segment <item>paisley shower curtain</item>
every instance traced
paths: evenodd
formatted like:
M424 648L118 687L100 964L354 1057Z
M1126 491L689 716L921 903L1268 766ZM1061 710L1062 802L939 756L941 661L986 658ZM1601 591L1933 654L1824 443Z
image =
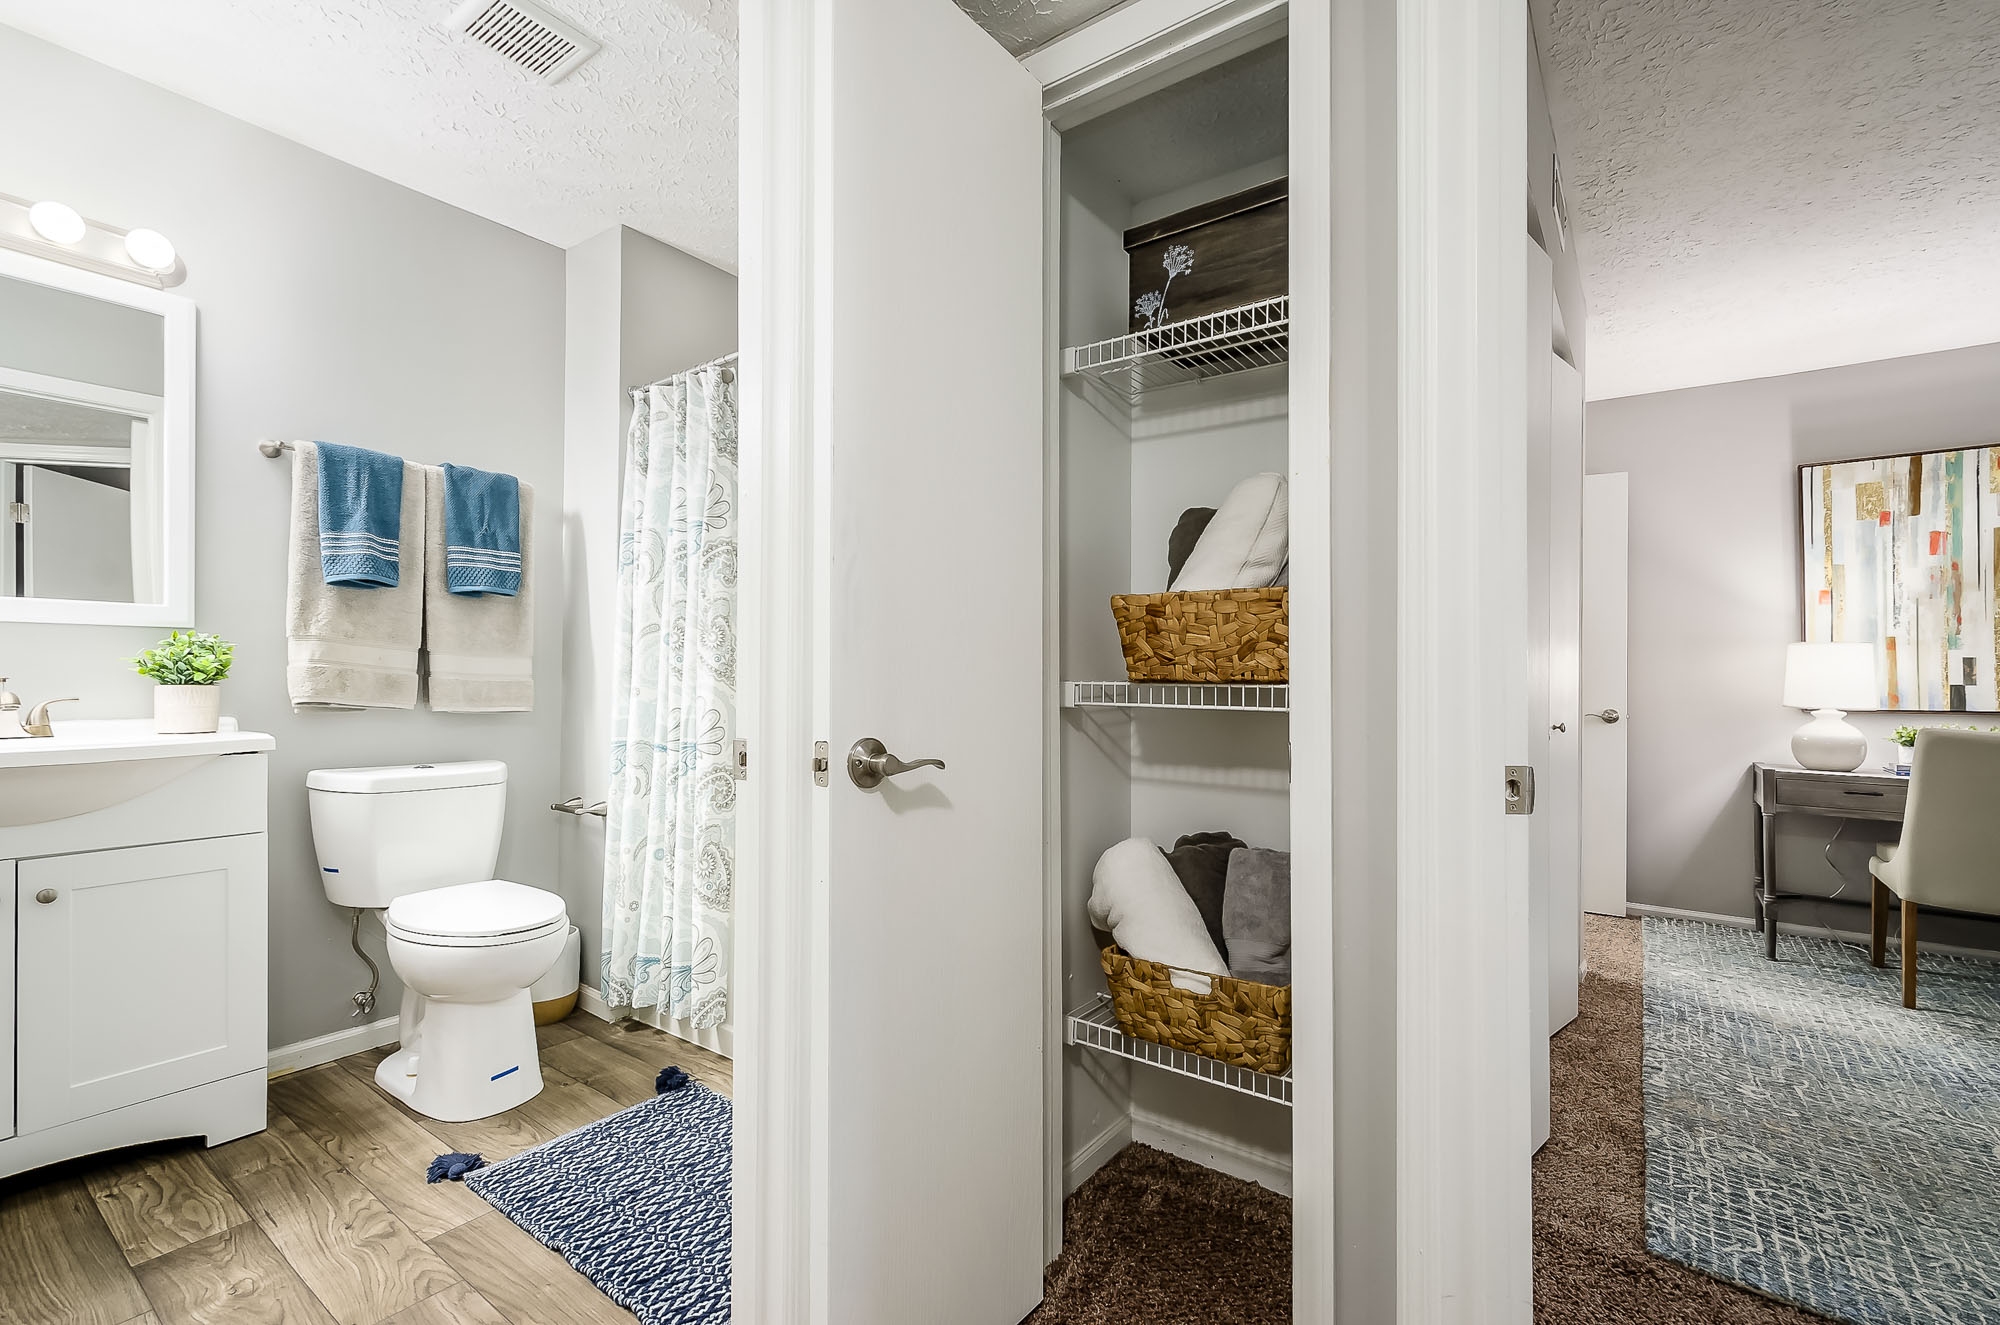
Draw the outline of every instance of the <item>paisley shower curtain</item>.
M738 518L738 433L733 370L709 364L637 391L624 472L617 603L619 625L604 878L604 997L614 1006L649 1007L700 1030L720 1026L729 1016L736 787L730 751L734 734Z

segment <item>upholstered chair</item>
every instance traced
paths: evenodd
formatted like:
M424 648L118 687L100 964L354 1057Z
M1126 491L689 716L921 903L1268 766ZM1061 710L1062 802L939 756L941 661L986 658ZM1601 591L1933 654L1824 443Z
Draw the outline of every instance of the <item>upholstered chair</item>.
M1893 899L1901 902L1901 951L1904 1007L1916 1007L1918 907L2000 916L2000 734L1932 728L1919 731L1900 842L1881 846L1871 861L1871 962L1878 967L1884 966L1889 908Z

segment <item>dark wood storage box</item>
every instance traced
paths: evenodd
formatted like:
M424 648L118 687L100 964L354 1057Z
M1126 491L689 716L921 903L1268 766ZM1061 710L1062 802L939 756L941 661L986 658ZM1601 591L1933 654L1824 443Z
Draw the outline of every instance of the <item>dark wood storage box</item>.
M1280 179L1127 231L1123 240L1130 261L1131 330L1138 331L1283 295L1288 292L1288 180ZM1153 321L1151 296L1163 295L1164 315Z

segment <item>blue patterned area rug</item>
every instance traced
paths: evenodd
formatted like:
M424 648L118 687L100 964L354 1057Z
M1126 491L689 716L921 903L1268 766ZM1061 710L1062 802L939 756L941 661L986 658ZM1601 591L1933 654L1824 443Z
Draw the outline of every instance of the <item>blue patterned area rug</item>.
M1745 930L1650 918L1645 921L1644 1049L1647 1241L1651 1252L1819 1313L1863 1325L2000 1325L2000 965L1928 954L1920 958L1919 1009L1903 1009L1893 944L1888 969L1870 968L1865 951L1828 939L1782 936L1778 963L1764 960L1761 937Z
M730 1320L732 1101L693 1082L467 1176L466 1184L526 1232L558 1252L609 1297L647 1325L719 1325Z

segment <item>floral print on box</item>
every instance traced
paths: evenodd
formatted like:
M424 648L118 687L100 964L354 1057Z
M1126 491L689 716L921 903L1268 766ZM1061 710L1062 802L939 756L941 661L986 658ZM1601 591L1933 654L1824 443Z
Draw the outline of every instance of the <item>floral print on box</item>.
M703 1030L728 1020L737 783L730 762L735 721L738 488L736 400L731 378L713 364L651 386L639 394L628 440L618 579L619 645L605 851L603 995L613 1006L652 1007Z

